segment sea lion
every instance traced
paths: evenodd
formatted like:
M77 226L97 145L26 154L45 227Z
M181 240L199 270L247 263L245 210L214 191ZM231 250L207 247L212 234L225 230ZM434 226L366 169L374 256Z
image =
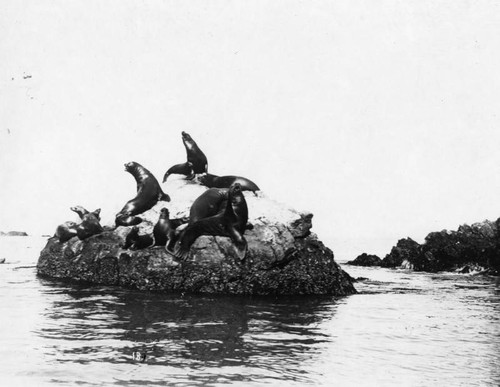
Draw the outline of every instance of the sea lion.
M125 243L123 246L124 249L138 250L150 247L154 244L154 239L152 235L147 234L143 235L139 235L139 228L134 225L129 233L126 237Z
M159 201L170 201L170 197L163 192L157 180L151 172L138 163L134 162L130 162L125 165L125 171L130 172L135 179L137 184L137 193L136 197L128 201L122 209L116 216L115 223L118 226L129 226L138 224L143 220L139 217L134 217L150 209Z
M98 209L93 212L89 212L83 216L82 221L76 228L77 235L80 240L88 239L91 236L102 233L104 231L102 227L99 222L100 220L100 209Z
M201 184L206 186L210 188L229 188L232 184L236 183L240 184L243 191L247 190L253 192L261 190L255 183L248 179L244 177L231 175L223 176L219 176L207 173L199 177L198 179Z
M153 229L154 243L155 246L166 246L168 241L169 243L168 249L172 249L175 242L175 229L174 220L169 218L169 212L167 208L162 208L160 212L160 216L156 224Z
M79 205L76 206L70 207L70 211L71 210L76 213L77 213L81 220L82 219L84 218L82 217L90 212L83 207Z
M77 229L78 223L71 221L67 221L57 227L54 236L58 238L61 243L63 243L75 236L77 236ZM70 208L73 212L77 213L79 217L83 220L84 215L89 214L89 211L83 207L79 205ZM99 215L101 210L97 209L94 213L97 217L100 221L100 217Z
M174 254L178 259L186 260L189 255L189 251L191 246L199 236L204 235L223 236L230 237L236 246L238 256L242 261L245 259L247 251L247 242L243 235L248 221L248 208L239 183L235 183L229 189L224 211L220 212L215 215L197 220L191 223L183 230L178 243L178 247Z
M229 189L219 188L210 188L200 195L193 203L190 208L189 225L201 219L207 218L224 212L228 198ZM253 227L252 223L247 223L246 229L252 229ZM238 211L237 206L233 210Z
M194 176L193 170L193 166L191 162L185 162L187 163L177 164L169 168L165 174L163 179L163 183L167 181L168 176L172 174L181 174L187 176L187 179L191 180Z
M188 179L192 179L196 173L197 174L204 173L208 171L208 163L207 159L205 155L201 150L196 143L188 133L182 131L182 137L183 143L185 147L187 155L187 162L182 164L175 165L168 170L164 175L163 182L165 182L170 174L181 174L186 175Z
M77 229L76 231L77 224L76 222L68 221L62 224L57 226L54 236L58 238L59 242L63 243L67 241L73 237L77 235Z

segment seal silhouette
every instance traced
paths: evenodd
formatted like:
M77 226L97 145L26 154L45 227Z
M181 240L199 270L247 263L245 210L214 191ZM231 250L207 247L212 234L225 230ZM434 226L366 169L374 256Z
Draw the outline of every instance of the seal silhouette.
M139 230L137 226L133 226L131 230L126 237L125 243L123 246L124 249L138 250L150 247L154 244L154 240L152 235L148 234L143 235L139 235Z
M77 236L77 231L78 223L71 221L67 221L57 227L54 236L58 238L61 243L63 243L75 236ZM89 211L83 207L79 205L71 207L70 208L73 212L77 213L81 220L83 220L85 215L89 214ZM100 217L99 215L101 210L99 209L94 212L99 221Z
M76 227L79 225L75 222L71 221L67 221L57 226L54 236L58 238L59 242L63 243L67 241L73 237L77 235Z
M130 172L135 179L137 184L137 193L136 197L128 201L122 209L116 216L115 221L116 226L127 226L136 225L142 222L142 218L135 216L150 209L159 201L170 201L170 197L165 193L162 190L157 180L151 172L150 172L140 164L136 162L130 162L125 164L125 171Z
M155 246L166 246L167 250L171 251L174 247L176 240L176 228L182 224L188 221L184 219L169 219L169 210L166 208L161 208L160 215L158 221L153 229L154 243Z
M199 177L198 179L201 184L206 186L210 188L229 188L232 184L236 183L240 184L243 191L245 190L255 192L261 190L255 183L248 179L244 177L231 175L223 176L219 176L207 173Z
M182 131L182 137L183 143L185 147L187 155L187 162L182 164L177 164L168 169L163 178L163 182L166 182L170 174L181 174L186 175L188 179L192 179L196 173L197 174L204 173L208 171L208 162L206 157L197 144L187 132Z
M82 221L76 228L77 235L80 240L88 239L89 237L103 232L104 231L102 227L99 222L100 220L100 208L92 212L89 212L82 217Z
M69 208L74 212L77 213L81 220L82 218L83 220L83 216L89 213L89 211L83 207L79 205L75 206ZM99 212L100 214L100 210L99 208Z
M248 221L248 208L239 183L234 183L227 192L227 199L224 201L224 191L217 192L213 191L210 196L205 196L207 204L211 200L225 202L223 208L220 210L214 206L200 212L201 206L190 213L190 222L180 236L177 249L173 255L182 260L186 260L189 256L189 251L191 246L199 236L203 235L222 236L230 237L237 249L237 254L241 261L245 259L247 251L247 242L243 235ZM197 216L211 213L214 211L218 212L214 215L198 219ZM191 221L191 215L197 220Z

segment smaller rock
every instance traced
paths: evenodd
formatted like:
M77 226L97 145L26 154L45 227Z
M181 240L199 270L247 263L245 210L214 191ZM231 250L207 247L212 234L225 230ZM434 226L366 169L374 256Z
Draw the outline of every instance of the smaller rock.
M0 264L2 264L6 262L6 259L4 258L0 258Z
M355 259L355 260L347 262L348 265L363 266L380 266L382 261L381 258L375 255L371 255L364 253L360 255Z
M26 232L22 231L9 231L7 232L0 232L0 236L28 236L28 234Z

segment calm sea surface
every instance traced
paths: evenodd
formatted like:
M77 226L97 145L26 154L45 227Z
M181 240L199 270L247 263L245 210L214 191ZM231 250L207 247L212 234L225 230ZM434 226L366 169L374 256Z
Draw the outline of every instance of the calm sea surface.
M0 265L0 386L42 386L46 385L75 386L107 385L130 386L223 386L228 384L246 386L300 386L304 385L371 386L500 386L500 286L496 278L467 275L413 273L402 271L343 266L352 276L370 278L356 284L359 294L343 298L315 297L264 298L167 295L99 286L84 286L37 278L35 264L46 239L30 237L0 237L0 258L5 257L8 263Z

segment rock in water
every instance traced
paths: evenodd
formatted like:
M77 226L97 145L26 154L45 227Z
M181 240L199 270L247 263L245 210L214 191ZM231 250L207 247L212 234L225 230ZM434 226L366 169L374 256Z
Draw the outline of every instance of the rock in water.
M355 260L347 262L348 265L361 266L380 266L381 262L382 262L381 258L375 255L371 255L364 253L360 254Z
M333 253L310 230L312 226L312 214L298 212L267 198L262 194L244 193L249 209L249 220L254 227L244 233L248 243L248 256L242 264L236 256L235 248L230 238L217 236L202 236L191 246L190 259L186 262L178 262L160 246L136 251L125 250L121 248L131 227L105 228L104 232L81 241L76 237L63 244L55 238L50 238L38 261L37 268L39 275L109 285L117 285L139 289L175 292L268 295L296 295L303 294L348 295L356 292L351 279L334 260ZM191 204L206 188L196 183L178 179L168 180L169 191L172 201L168 206L172 218L188 217ZM165 203L159 203L150 210L142 214L143 221L138 227L141 234L151 233Z

